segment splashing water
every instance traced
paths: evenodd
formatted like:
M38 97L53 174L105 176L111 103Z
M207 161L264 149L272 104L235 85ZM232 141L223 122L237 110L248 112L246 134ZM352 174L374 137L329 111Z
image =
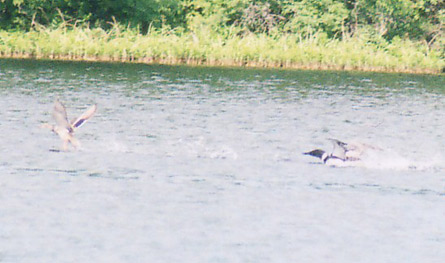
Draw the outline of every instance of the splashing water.
M128 65L105 63L59 63L0 59L0 128L2 132L0 139L0 262L7 262L294 262L442 262L445 257L445 212L444 162L445 99L442 77L415 75L232 69ZM37 126L51 120L51 107L57 96L77 113L94 103L98 104L98 112L76 135L83 145L79 151L63 152L49 151L60 147L60 139ZM358 137L387 147L367 154L362 167L342 169L328 167L300 154L315 146L332 147L325 138L345 139Z

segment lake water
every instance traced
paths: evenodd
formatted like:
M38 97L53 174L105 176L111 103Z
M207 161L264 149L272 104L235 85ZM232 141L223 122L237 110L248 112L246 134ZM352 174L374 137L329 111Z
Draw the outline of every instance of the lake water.
M25 60L0 60L0 262L295 262L443 262L445 255L445 84L443 76L190 67L159 66L93 63L43 62ZM379 146L386 152L363 167L336 168L326 166L316 159L301 153L316 148L331 150L330 138L361 141ZM51 111L57 97L65 104L70 119L80 114L90 105L98 103L97 114L75 133L82 145L78 151L58 152L62 144L57 135L38 127L43 123L52 122Z

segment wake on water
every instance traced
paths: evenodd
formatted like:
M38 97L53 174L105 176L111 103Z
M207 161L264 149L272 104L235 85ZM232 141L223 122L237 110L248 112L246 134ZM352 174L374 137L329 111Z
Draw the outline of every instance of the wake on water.
M96 140L94 144L87 147L82 147L77 151L92 153L97 152L103 154L107 152L113 154L120 153L124 154L126 153L148 155L156 155L163 154L171 157L184 155L189 157L219 159L227 159L236 160L244 155L237 151L232 147L227 146L220 142L214 142L211 140L206 140L201 137L197 139L181 139L163 147L162 151L157 150L153 147L149 147L145 145L137 144L133 145L130 141L114 136L110 136L103 140ZM445 157L439 153L433 154L429 153L429 159L424 159L413 156L407 157L390 148L378 147L372 149L368 149L361 157L360 161L347 162L331 165L334 167L359 167L369 169L392 170L440 170L445 169ZM53 149L49 151L58 152L60 150ZM287 156L291 153L281 153ZM420 153L415 154L420 156Z
M445 160L443 156L439 154L436 154L427 160L419 159L421 158L406 157L391 149L387 149L381 148L382 149L368 151L362 156L360 165L356 165L358 166L370 169L395 170L418 170L441 169L445 169Z
M440 170L445 169L445 157L438 152L436 153L427 152L429 153L423 153L420 151L413 153L409 156L400 154L399 152L391 148L383 147L372 144L365 143L361 140L353 140L347 144L360 146L363 149L358 154L359 160L355 161L343 161L334 159L335 162L326 163L328 166L335 167L357 167L369 169L390 170ZM424 155L429 158L425 160ZM335 145L334 150L335 152Z

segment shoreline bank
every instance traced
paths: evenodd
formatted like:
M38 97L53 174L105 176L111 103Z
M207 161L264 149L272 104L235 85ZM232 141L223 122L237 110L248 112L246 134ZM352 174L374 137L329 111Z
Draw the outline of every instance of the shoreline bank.
M162 65L181 66L179 65L192 66L221 67L259 68L272 69L308 70L335 71L341 71L387 73L418 74L439 75L445 74L439 70L427 69L412 69L376 67L367 66L361 67L315 64L310 65L287 63L260 62L250 61L211 61L192 59L168 59L150 58L126 59L111 57L94 57L56 56L37 56L26 54L19 54L5 55L0 53L0 59L23 59L38 60L61 61L86 62L134 63L137 64L158 65Z
M401 40L383 45L375 45L359 38L342 40L308 39L302 39L293 35L286 35L275 37L264 35L233 36L225 37L218 35L211 35L201 32L178 35L155 32L145 35L129 30L125 31L106 31L99 29L80 28L68 29L60 28L58 29L46 29L41 31L17 32L0 31L0 58L34 59L67 61L112 62L151 64L261 68L278 68L289 69L355 71L423 74L431 74L440 75L444 73L445 67L445 61L441 56L440 51L428 49L420 43L415 43L409 40Z

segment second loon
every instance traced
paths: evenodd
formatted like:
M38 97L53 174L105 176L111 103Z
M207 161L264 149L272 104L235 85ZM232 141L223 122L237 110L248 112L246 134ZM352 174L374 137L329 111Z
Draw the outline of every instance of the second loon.
M324 164L331 166L341 167L350 166L360 166L361 161L363 156L367 150L382 150L378 147L362 143L347 143L340 141L336 139L329 139L333 145L333 150L329 153L325 151L320 149L316 149L302 154L308 155L319 158Z

